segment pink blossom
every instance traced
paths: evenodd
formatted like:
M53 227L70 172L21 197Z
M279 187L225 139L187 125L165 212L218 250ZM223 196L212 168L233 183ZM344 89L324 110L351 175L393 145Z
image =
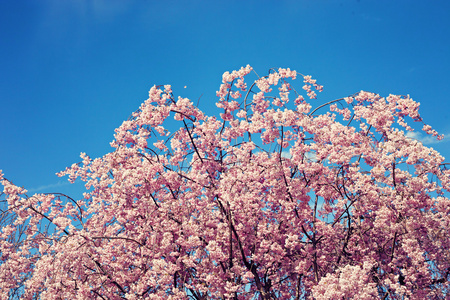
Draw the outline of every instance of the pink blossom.
M216 116L208 116L187 97L175 97L171 85L151 87L147 100L115 132L111 152L95 159L82 152L79 161L58 174L73 182L81 179L87 189L80 200L58 193L29 195L27 190L12 183L0 172L0 181L3 186L0 237L0 299L7 299L17 290L23 299L189 299L445 299L449 290L450 206L450 171L439 153L408 137L404 132L413 130L414 122L423 122L419 112L419 104L408 96L390 95L386 97L363 91L345 97L310 103L304 97L317 98L322 88L315 79L288 69L272 69L269 74L254 81L249 81L251 66L223 73L216 106L222 111ZM422 124L425 133L442 138L430 125ZM303 83L296 82L297 73L303 78Z

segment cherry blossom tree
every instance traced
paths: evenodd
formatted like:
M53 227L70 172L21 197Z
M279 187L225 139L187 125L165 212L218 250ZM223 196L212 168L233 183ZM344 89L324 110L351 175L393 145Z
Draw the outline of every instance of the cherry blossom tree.
M312 78L287 69L270 70L268 76L260 77L248 66L237 71L224 73L217 93L220 116L208 116L186 98L175 97L170 85L152 87L146 100L136 112L116 130L111 152L94 160L82 152L80 161L57 175L85 182L86 191L80 200L58 193L28 195L25 189L15 185L0 172L4 216L14 216L1 224L0 241L0 298L47 299L446 299L449 295L450 251L449 216L450 171L440 153L407 136L417 121L427 134L442 139L429 125L424 125L418 111L420 105L408 96L390 95L386 97L364 91L322 104L315 104L316 92L323 89ZM302 80L306 101L296 86L297 76Z

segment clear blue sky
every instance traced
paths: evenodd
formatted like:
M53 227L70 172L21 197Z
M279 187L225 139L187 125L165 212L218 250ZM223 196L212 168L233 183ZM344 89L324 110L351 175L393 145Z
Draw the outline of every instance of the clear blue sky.
M214 1L52 0L0 0L0 123L0 166L7 178L33 192L70 192L76 189L65 184L66 178L60 179L53 174L78 161L80 151L95 158L109 152L114 130L147 98L150 87L155 84L172 84L175 94L196 100L201 94L200 106L207 111L213 110L222 73L249 64L260 74L266 74L269 68L288 67L317 78L325 89L316 104L365 90L382 94L408 94L421 103L421 111L425 120L441 133L449 135L443 142L429 144L450 159L450 59L450 1L379 0L305 1Z

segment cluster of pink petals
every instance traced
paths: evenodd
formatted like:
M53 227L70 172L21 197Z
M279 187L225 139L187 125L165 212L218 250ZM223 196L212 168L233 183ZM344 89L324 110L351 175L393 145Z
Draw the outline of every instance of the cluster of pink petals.
M86 191L80 200L59 193L28 195L28 191L15 185L0 173L5 209L2 213L0 232L0 298L49 299L442 299L448 299L450 267L450 198L450 171L439 153L406 136L404 130L411 131L415 122L422 122L418 109L420 105L408 96L390 95L386 97L364 91L319 105L307 102L295 89L295 79L300 74L289 69L271 70L267 76L248 81L252 68L248 66L224 75L219 89L217 106L223 110L219 116L208 116L185 97L175 98L170 85L152 87L146 100L136 112L116 130L111 152L96 159L82 153L80 161L57 175L85 182ZM302 75L306 97L314 99L323 88L311 77ZM422 129L427 134L440 138L430 126L424 125Z

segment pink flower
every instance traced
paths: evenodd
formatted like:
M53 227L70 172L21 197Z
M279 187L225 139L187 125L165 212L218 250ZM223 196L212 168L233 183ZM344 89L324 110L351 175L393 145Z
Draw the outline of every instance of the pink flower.
M252 68L247 66L235 71L224 73L217 97L218 114L210 116L200 110L190 98L175 97L171 85L151 87L147 100L115 132L112 151L96 159L81 152L81 161L60 172L57 176L68 176L70 183L80 178L87 188L80 200L63 194L28 194L27 190L12 183L0 172L0 181L3 186L0 234L0 298L10 298L14 291L20 291L24 299L46 298L83 299L185 299L190 298L364 299L397 298L426 299L445 298L448 289L449 209L450 173L441 154L410 137L414 122L422 122L418 104L408 96L389 95L385 97L364 91L347 97L325 100L318 104L306 102L304 95L314 100L323 87L310 77L302 75L303 83L295 82L297 72L281 68L248 83ZM428 134L442 138L430 125L421 128Z

